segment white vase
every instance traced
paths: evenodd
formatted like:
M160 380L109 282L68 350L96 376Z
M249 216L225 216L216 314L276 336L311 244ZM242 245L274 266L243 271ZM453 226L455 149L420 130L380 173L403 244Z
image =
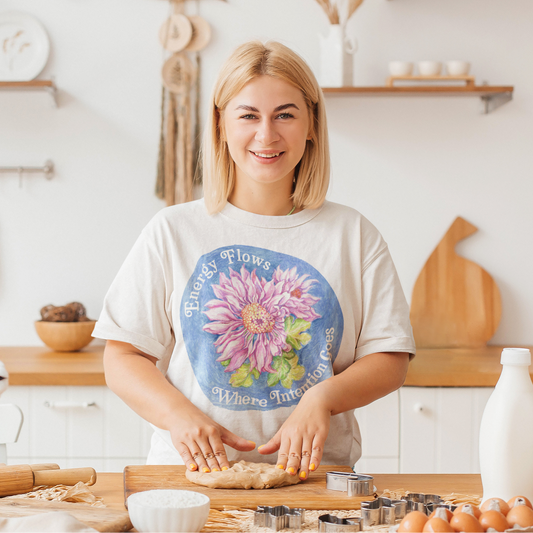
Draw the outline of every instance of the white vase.
M320 61L319 82L322 87L340 87L353 85L353 56L357 49L357 42L353 39L346 37L344 26L339 24L331 24L329 30L328 36L319 35L320 43Z

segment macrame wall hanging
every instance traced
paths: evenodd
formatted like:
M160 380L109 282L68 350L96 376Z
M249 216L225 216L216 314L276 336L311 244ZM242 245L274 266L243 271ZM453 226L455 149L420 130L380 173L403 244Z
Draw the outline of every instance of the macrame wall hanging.
M193 200L193 183L196 177L199 181L198 164L200 141L200 87L201 64L200 51L206 47L211 37L211 29L207 21L198 15L185 15L185 0L170 0L170 11L168 19L164 22L159 31L159 39L166 57L162 71L161 125L156 187L156 196L164 200L168 206ZM195 0L197 14L199 10L199 0Z

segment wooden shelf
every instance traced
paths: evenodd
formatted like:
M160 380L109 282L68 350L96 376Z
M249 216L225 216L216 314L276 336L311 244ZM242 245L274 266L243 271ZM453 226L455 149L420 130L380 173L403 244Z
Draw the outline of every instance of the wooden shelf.
M32 80L30 81L0 81L0 89L11 90L43 90L49 93L52 98L53 104L54 107L58 107L57 96L57 88L53 80Z
M464 96L473 96L481 98L484 105L484 112L489 113L512 99L514 88L513 86L492 86L486 85L447 86L426 85L422 86L367 86L345 87L328 87L322 88L324 95L372 96Z

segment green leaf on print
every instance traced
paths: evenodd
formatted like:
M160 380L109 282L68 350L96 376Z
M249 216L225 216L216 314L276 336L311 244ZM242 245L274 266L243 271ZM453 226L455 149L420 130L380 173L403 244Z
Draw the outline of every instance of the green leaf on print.
M221 361L221 365L224 367L227 367L230 363L231 359L229 359Z
M274 386L281 380L285 379L289 373L291 369L291 365L288 360L283 357L279 356L274 356L272 364L272 368L277 372L273 373L269 373L267 380L267 384L270 386Z
M311 323L301 319L288 316L285 320L284 327L287 334L286 342L295 350L299 350L311 341L311 335L303 332L311 327Z
M281 384L284 388L288 388L288 389L292 387L293 381L297 381L303 378L305 374L305 367L298 364L298 358L295 357L287 360L291 367L289 372L285 378L281 379Z
M229 382L234 387L248 387L252 386L253 382L252 375L255 375L254 370L250 371L250 363L244 363L236 372L231 375Z
M282 355L283 358L290 359L296 356L296 354L294 350L290 350L289 352L283 352Z

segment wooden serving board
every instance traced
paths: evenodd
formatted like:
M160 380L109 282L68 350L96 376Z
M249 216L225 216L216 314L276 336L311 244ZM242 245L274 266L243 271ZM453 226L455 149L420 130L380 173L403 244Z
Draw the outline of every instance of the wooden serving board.
M479 265L456 254L455 247L458 242L476 232L477 228L462 218L457 217L425 264L415 284L412 295L410 317L417 348L461 348L485 346L497 329L501 315L501 303L499 290L493 278Z
M185 466L180 465L170 466L127 466L124 471L124 492L125 500L132 494L137 492L156 489L174 489L191 490L205 494L211 499L211 508L221 510L226 506L241 508L254 509L259 505L266 505L270 506L285 505L292 507L302 507L309 510L351 510L360 509L360 502L374 499L373 495L365 497L348 497L346 492L334 491L326 489L326 472L335 471L352 472L352 468L345 466L320 466L316 471L311 473L308 479L298 484L279 488L267 489L213 489L194 484L185 478Z
M0 499L0 516L3 518L18 518L37 514L53 512L66 512L73 516L81 522L101 532L116 532L129 531L133 527L127 511L123 511L93 507L83 504L26 499Z

